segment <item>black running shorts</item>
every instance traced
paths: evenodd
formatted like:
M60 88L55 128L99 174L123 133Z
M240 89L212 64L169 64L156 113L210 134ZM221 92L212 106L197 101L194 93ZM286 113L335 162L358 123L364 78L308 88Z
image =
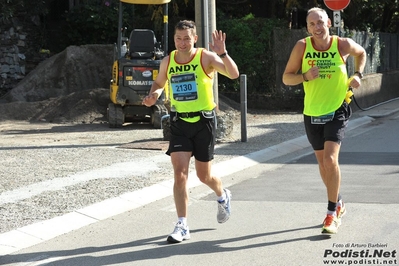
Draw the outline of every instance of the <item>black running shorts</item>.
M171 136L168 149L166 154L170 155L171 153L176 152L182 151L189 152L191 151L196 160L206 162L213 160L214 156L214 149L216 138L216 127L215 123L216 117L212 119L208 119L201 117L200 121L194 123L190 123L185 121L181 119L178 119L174 122L171 118L170 128Z
M351 108L345 101L335 112L333 120L324 124L311 124L311 116L304 115L304 121L307 137L314 150L324 150L324 143L327 141L332 141L340 144L344 137L345 133L345 129L347 125L352 112Z

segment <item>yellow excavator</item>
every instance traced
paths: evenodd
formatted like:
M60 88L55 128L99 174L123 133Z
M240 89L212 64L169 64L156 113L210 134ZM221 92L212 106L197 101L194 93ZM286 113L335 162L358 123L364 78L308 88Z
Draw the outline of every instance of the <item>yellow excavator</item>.
M162 128L162 118L168 115L168 110L165 105L168 95L167 90L163 93L154 106L148 107L142 105L142 100L148 93L154 81L158 74L160 63L168 48L168 3L172 0L120 0L119 6L118 39L115 45L114 58L110 88L110 101L107 111L109 127L114 128L122 127L126 122L148 122L152 124L154 128ZM123 36L123 27L122 23L123 7L124 4L132 4L163 5L164 14L163 23L164 28L163 39L164 43L157 41L154 31L150 29L133 29L128 38Z

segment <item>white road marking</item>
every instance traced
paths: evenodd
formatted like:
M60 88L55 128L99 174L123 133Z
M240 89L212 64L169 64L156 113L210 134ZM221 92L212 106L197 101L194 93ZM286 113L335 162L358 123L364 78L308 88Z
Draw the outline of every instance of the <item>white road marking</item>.
M10 203L14 203L40 194L47 191L56 191L64 188L95 179L112 178L122 178L130 176L144 176L148 173L160 169L157 165L158 162L169 160L168 156L162 155L155 156L150 159L142 159L133 161L118 163L105 167L88 171L79 172L67 177L57 178L40 182L9 191L4 192L0 194L0 205Z

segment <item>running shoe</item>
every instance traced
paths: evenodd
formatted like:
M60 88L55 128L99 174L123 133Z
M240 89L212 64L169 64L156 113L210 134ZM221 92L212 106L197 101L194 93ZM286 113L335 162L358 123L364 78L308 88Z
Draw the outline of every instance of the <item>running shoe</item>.
M346 214L346 208L344 203L342 200L341 205L342 206L337 206L336 211L337 218L340 219Z
M183 241L184 240L186 240L190 239L190 235L189 228L188 226L184 226L180 221L176 223L174 230L167 238L167 241L171 243L179 243Z
M231 212L231 193L228 189L224 189L224 191L226 194L226 198L224 201L220 202L218 200L218 207L217 220L219 223L223 223L227 221L229 219Z
M332 215L327 214L326 218L324 220L322 229L322 233L332 234L336 234L338 230L339 224L339 219L335 218L337 217Z

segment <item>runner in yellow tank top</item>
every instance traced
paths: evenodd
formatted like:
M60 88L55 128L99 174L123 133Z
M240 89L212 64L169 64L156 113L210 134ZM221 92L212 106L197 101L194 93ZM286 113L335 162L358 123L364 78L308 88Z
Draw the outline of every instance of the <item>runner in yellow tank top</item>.
M326 50L317 50L312 43L312 37L307 37L305 40L306 44L302 62L302 72L305 73L313 67L317 67L319 71L319 78L315 79L311 82L307 82L303 83L305 94L304 110L303 113L309 116L321 116L335 111L343 104L348 87L348 80L345 62L338 49L338 40L337 36L332 36L331 46Z
M228 54L225 46L226 34L221 31L214 31L212 35L212 42L209 46L213 52L207 50L193 47L198 38L195 23L191 21L184 20L177 23L175 27L174 39L176 50L162 60L158 76L154 82L148 95L143 100L143 104L149 107L153 105L161 94L167 81L170 87L171 102L170 127L171 137L167 154L171 156L174 172L174 185L173 189L176 209L178 220L172 233L168 235L167 241L174 243L189 239L190 235L187 223L188 203L187 180L191 156L194 156L196 172L199 179L213 190L217 196L218 207L217 220L221 224L229 220L231 208L231 192L222 185L221 179L211 174L211 164L214 154L216 128L215 105L212 86L214 75L218 72L232 79L238 78L239 72L236 64Z
M169 63L167 73L168 80L170 81L169 86L171 105L175 108L175 112L182 113L204 111L209 111L214 109L216 105L214 101L213 92L213 82L214 72L207 74L204 70L201 61L203 52L203 48L199 48L195 50L194 56L190 61L183 64L176 62L175 58L177 51L172 51L169 57ZM188 122L196 122L200 120L199 116L191 118L180 118Z
M327 213L323 222L322 233L336 233L341 223L341 218L347 211L340 194L340 188L341 174L338 159L342 140L351 112L350 106L344 100L348 86L355 88L360 87L362 75L366 62L366 54L365 49L349 38L343 38L335 36L330 36L329 30L331 22L325 10L318 8L313 8L308 11L306 20L308 32L311 36L298 41L292 51L283 75L284 84L291 86L303 83L305 95L304 104L304 121L307 137L313 148L318 164L321 177L326 187L328 200ZM350 81L350 85L348 82L345 63L349 56L353 56L354 60L355 72Z

